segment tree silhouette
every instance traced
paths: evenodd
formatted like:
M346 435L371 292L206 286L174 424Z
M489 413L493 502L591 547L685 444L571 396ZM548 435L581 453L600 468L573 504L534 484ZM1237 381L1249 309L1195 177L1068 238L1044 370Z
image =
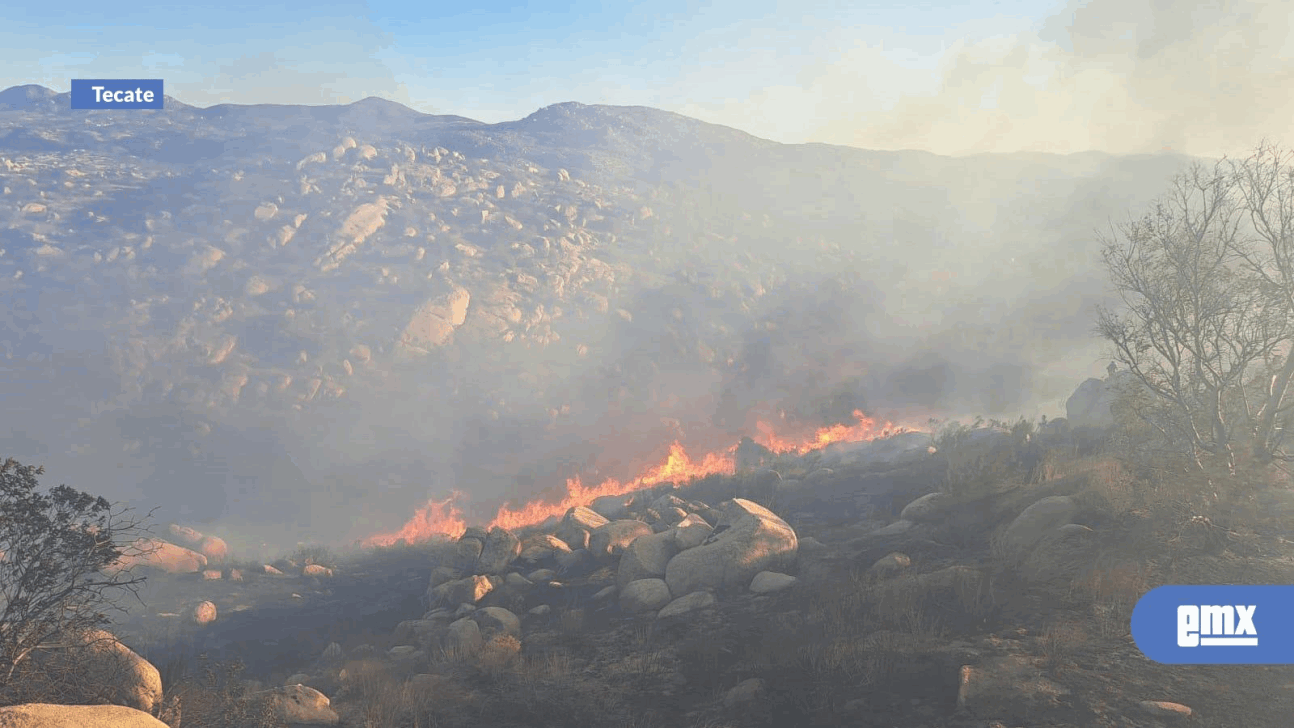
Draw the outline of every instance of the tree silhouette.
M24 465L7 458L0 467L0 687L8 687L18 668L34 650L59 638L96 628L109 622L106 610L123 611L115 599L127 593L136 597L144 578L131 576L129 569L113 568L134 536L142 530L140 521L128 517L128 510L115 509L107 500L61 485L39 493L37 476L43 474L43 468Z

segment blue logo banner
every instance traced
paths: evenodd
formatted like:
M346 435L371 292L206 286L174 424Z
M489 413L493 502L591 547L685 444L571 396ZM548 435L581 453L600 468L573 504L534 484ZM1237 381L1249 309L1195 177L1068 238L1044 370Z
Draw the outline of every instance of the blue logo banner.
M129 80L115 79L72 79L71 84L71 109L118 109L122 110L163 109L163 80L159 79Z
M1132 635L1139 649L1152 661L1167 664L1294 664L1294 585L1251 586L1208 585L1204 586L1163 586L1151 590L1138 601L1131 618Z

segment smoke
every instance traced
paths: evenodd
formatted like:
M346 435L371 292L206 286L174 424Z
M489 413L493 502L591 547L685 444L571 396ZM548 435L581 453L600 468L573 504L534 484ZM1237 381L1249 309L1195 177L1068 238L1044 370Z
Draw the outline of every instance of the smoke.
M928 46L930 39L891 28L862 26L822 29L813 44L817 55L793 82L759 86L745 95L726 94L720 103L693 102L677 108L680 112L787 142L813 141L872 149L921 149L948 155L1022 151L1068 153L1094 150L1116 154L1144 154L1169 149L1205 158L1243 153L1262 137L1288 130L1294 99L1281 91L1294 85L1294 45L1289 8L1284 3L1244 0L1199 3L1188 0L1070 0L1040 23L1009 17L988 18L978 24L949 30L942 53L926 55L908 50ZM683 84L708 87L726 74L749 82L742 62L702 71ZM746 40L754 50L779 34L770 30Z

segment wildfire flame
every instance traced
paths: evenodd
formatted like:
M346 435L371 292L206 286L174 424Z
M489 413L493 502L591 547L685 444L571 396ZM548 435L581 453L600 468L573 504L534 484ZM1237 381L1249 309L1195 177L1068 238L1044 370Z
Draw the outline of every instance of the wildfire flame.
M372 536L362 541L363 545L369 547L381 546L388 547L403 541L409 544L426 541L438 535L445 535L456 539L466 531L466 525L461 510L453 504L463 495L456 491L447 499L440 501L431 501L417 510L412 518L397 532Z
M707 454L696 462L689 457L680 442L674 441L665 460L633 480L623 481L612 478L593 486L585 486L578 476L566 481L566 495L558 502L533 501L518 508L502 507L488 526L512 529L539 523L551 517L564 515L571 507L587 505L596 498L625 494L665 482L685 484L694 479L716 474L732 474L735 469L734 455L736 446ZM854 410L855 423L822 427L803 437L778 436L771 425L762 421L757 423L758 436L751 438L774 452L803 454L839 442L861 442L906 431L887 422L878 432L875 421L859 410ZM402 540L411 543L425 541L442 534L457 539L467 528L461 512L454 504L461 494L455 493L446 500L428 502L397 532L370 537L363 542L366 546L390 546Z
M803 454L839 442L859 442L872 440L878 436L885 437L903 431L907 428L897 428L889 421L878 431L875 420L867 416L860 410L853 410L855 424L838 424L819 428L811 435L802 438L780 437L774 431L772 426L762 420L755 425L760 434L752 440L777 453L788 453Z

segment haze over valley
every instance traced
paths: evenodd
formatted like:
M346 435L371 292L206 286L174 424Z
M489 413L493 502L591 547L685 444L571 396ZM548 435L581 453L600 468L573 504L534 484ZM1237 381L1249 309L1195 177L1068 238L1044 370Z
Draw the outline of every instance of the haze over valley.
M255 545L336 534L352 539L393 530L418 506L460 490L468 519L486 521L501 504L554 496L569 479L630 478L662 460L676 439L694 458L770 429L787 436L867 416L909 426L972 412L1001 417L1057 411L1076 381L1104 364L1089 335L1093 305L1106 295L1093 227L1142 201L1187 160L1177 155L984 155L965 158L766 142L738 131L647 108L559 104L499 125L425 114L376 98L336 107L222 105L200 110L168 97L164 112L73 112L66 95L30 85L0 92L3 213L4 378L8 450L44 463L60 482L91 482L109 497L160 506L169 518L222 528Z

